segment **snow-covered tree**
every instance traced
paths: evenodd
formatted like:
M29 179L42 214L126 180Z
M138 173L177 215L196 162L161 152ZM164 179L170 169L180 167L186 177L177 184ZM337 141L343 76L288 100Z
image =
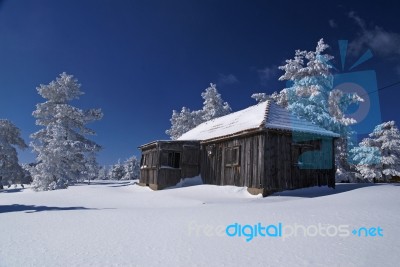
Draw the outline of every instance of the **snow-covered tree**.
M369 134L369 138L365 138L360 142L359 146L352 149L351 152L353 156L353 160L357 163L356 168L366 180L372 181L374 180L389 181L394 176L400 176L400 134L398 129L396 126L394 121L389 121L376 126L373 132Z
M287 90L283 89L283 90L278 93L279 92L275 92L269 96L269 98L279 105L285 108L287 108L288 104Z
M84 177L85 175L87 180L90 185L90 181L95 179L98 177L99 173L99 169L100 169L96 159L96 154L93 152L92 152L88 154L85 165L86 169Z
M123 179L128 180L130 180L139 179L140 171L140 164L138 160L135 156L133 156L129 158L124 162L125 174L123 178Z
M191 112L189 108L183 107L180 113L179 113L175 110L173 110L172 118L170 119L171 123L171 128L166 131L166 133L170 136L172 140L176 140L178 138L183 134L188 131L200 124L202 121L201 115L199 111L195 111Z
M102 166L99 168L98 175L97 179L102 180L108 180L109 178L108 174L108 170L106 166Z
M109 171L109 178L113 180L120 180L124 178L125 174L125 169L124 165L120 163L120 161L119 160L116 164L112 165Z
M218 92L216 86L216 84L210 83L210 87L206 88L206 89L201 95L204 100L203 104L203 108L202 110L203 112L202 117L203 121L208 121L212 119L220 117L228 114L231 112L231 108L228 103L223 101L221 96Z
M21 166L24 172L24 176L21 182L21 184L29 184L32 182L32 178L31 171L32 173L32 168L34 168L35 164L33 163L28 163L30 164L24 163L20 165Z
M232 111L228 103L223 101L221 96L218 92L215 84L210 83L210 87L206 88L204 92L201 95L204 100L203 104L203 108L200 110L192 111L191 112L189 108L183 107L180 113L174 109L171 119L171 129L166 130L166 134L170 136L172 140L178 139L181 135L197 126L202 123L209 120L222 116L229 114Z
M329 91L331 90L333 81L333 76L330 71L331 66L327 62L334 57L327 54L323 54L323 51L329 47L321 39L317 45L316 51L304 51L296 50L294 59L286 60L286 65L278 67L285 72L278 80L282 81L286 80L291 82L291 86L282 90L280 94L282 97L281 103L287 103L287 109L299 117L307 119L327 129L331 129L336 127L335 118L329 114L328 107Z
M345 116L345 112L351 104L363 101L357 94L345 94L341 91L337 90L332 90L333 82L333 76L330 69L333 67L328 63L333 57L328 54L323 53L329 46L321 39L318 43L315 51L306 51L296 50L294 59L286 60L286 64L278 68L286 72L278 79L282 81L289 81L291 86L282 90L281 92L272 94L270 98L280 105L287 108L290 112L298 117L308 120L323 128L327 129L340 134L341 138L336 142L335 153L335 160L337 171L337 180L348 180L348 157L347 148L352 132L349 126L357 122L353 119L349 118Z
M269 96L265 93L255 93L253 94L252 94L251 98L255 99L258 103L264 102L269 99Z
M51 82L47 85L41 85L36 89L40 95L48 101L36 105L36 110L32 113L36 120L36 124L44 128L31 135L33 151L37 153L37 164L33 171L33 181L32 185L35 190L51 190L65 188L79 180L81 173L84 173L86 169L87 155L91 153L99 151L101 147L93 141L86 138L87 135L95 135L94 131L86 127L87 124L101 119L103 115L100 109L95 109L83 110L70 105L69 102L80 97L83 93L80 89L80 85L74 77L63 72L56 80Z
M23 140L20 135L20 131L11 121L4 119L0 119L0 188L7 184L7 185L14 184L18 182L21 183L23 178L24 178L25 174L21 166L19 165L16 147L23 149L27 148L27 146Z
M357 123L356 119L350 118L345 116L345 111L347 111L350 105L365 101L361 97L354 93L352 94L346 94L342 91L337 89L333 89L329 94L328 105L328 110L330 115L335 119L335 124L339 124L338 131L343 133L343 130L347 130L348 126Z

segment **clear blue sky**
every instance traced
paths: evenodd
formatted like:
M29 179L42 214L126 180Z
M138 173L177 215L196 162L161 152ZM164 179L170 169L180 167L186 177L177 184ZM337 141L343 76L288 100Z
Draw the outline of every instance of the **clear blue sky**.
M34 88L40 84L47 84L64 71L75 76L80 82L85 93L74 105L84 108L102 108L105 119L90 126L99 133L94 139L105 147L98 157L101 164L110 164L138 153L137 146L156 139L166 139L165 131L170 125L169 119L173 110L186 106L192 109L199 109L202 104L201 93L211 81L216 84L224 100L229 102L234 111L256 103L250 97L253 92L272 92L284 88L285 84L276 80L282 73L276 68L293 55L295 49L314 49L317 41L322 37L331 46L330 53L336 57L334 63L340 67L338 39L347 39L354 45L347 60L352 63L370 47L375 57L356 68L360 70L372 69L377 72L378 88L400 80L400 23L397 9L391 4L379 3L320 1L301 3L262 1L190 1L56 0L31 0L11 1L0 1L0 117L10 119L22 130L23 138L29 143L29 135L38 129L31 114L36 104L43 101ZM400 122L398 102L400 86L379 92L382 121L393 120ZM34 156L28 151L19 153L22 162L34 161Z

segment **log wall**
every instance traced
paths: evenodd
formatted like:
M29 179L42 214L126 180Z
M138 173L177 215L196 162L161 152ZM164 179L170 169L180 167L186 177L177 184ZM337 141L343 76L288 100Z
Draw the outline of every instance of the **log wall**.
M201 145L201 175L204 183L220 185L231 185L253 187L259 187L264 175L264 148L265 136L261 134L245 136L229 140L206 144ZM228 150L232 149L236 149L238 160L233 163L227 160Z
M141 164L140 179L140 183L147 185L153 184L158 186L159 189L175 185L183 178L193 177L200 174L200 167L199 163L200 147L199 142L195 141L158 141L148 146L141 147L142 153L142 162L145 157L147 162ZM169 166L170 161L168 153L174 155L174 163L180 166Z

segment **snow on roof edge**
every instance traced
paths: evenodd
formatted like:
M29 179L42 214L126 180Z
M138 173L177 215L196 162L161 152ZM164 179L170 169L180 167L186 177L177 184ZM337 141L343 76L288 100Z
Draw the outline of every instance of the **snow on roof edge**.
M266 100L269 102L267 107L268 109L268 116L265 123L265 127L268 129L279 129L291 131L296 132L311 133L324 136L339 137L340 135L324 128L306 119L300 118L292 113L286 109L280 106L271 100Z
M176 140L179 141L209 141L226 138L239 135L246 134L262 129L273 129L314 134L322 136L337 137L341 135L325 129L311 122L293 115L289 111L278 105L271 100L265 101L249 107L212 120L201 123L201 124L185 133Z
M295 127L293 128L288 127L286 126L269 124L266 128L266 129L285 130L295 132L304 133L308 133L315 134L323 136L340 137L340 135L334 132L323 129L325 130L323 131L309 130L305 128L304 129Z
M200 140L175 140L170 139L166 140L156 140L146 143L142 145L138 146L138 150L139 149L150 146L155 145L158 143L162 142L164 143L181 142L197 142Z

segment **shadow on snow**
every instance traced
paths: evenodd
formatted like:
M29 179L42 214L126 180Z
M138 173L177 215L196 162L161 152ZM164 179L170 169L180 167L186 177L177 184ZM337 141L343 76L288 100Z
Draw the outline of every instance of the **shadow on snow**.
M13 193L20 192L24 190L24 188L15 188L11 189L5 189L1 190L0 188L0 192L5 193Z
M129 182L128 183L124 183L116 184L108 186L109 187L123 187L137 184L137 182L132 182L134 183Z
M349 183L337 183L335 189L326 187L328 186L305 188L301 189L289 190L281 192L276 192L270 196L279 196L300 197L311 198L320 197L337 194L346 192L366 187L383 185L384 184L364 183L359 183L355 184Z
M32 213L46 211L55 211L76 210L94 210L90 208L80 207L55 207L41 206L29 205L13 204L11 205L0 205L0 214L2 213L17 212L25 211L25 213Z
M131 185L137 183L132 181L134 180L117 181L119 180L112 181L108 180L101 181L97 180L91 180L89 185L87 182L77 183L72 186L78 186L97 185L107 185L111 187L118 187Z

